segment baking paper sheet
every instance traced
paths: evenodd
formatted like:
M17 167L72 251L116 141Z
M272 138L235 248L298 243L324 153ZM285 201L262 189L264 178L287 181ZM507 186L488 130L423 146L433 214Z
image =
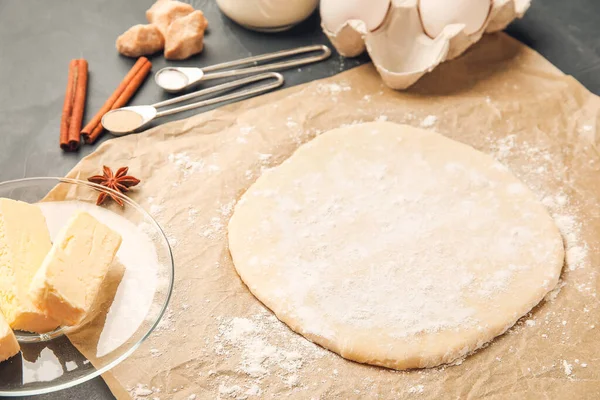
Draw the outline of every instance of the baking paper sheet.
M541 56L503 33L488 36L460 58L440 66L405 93L386 89L371 64L335 76L255 98L129 136L108 141L79 163L67 176L84 179L101 171L102 164L115 168L127 165L142 182L129 195L152 213L165 230L173 248L176 267L176 282L171 304L160 326L132 356L103 377L118 398L164 399L209 399L296 398L305 399L462 398L511 399L540 398L600 398L600 310L597 294L599 286L600 200L598 138L600 100L572 78L564 75ZM339 126L381 119L431 129L496 157L526 183L550 209L565 238L567 261L559 288L502 337L453 366L403 372L357 364L344 359L313 344L289 330L255 299L237 276L227 248L226 226L236 200L264 170L280 164L299 146L320 133Z

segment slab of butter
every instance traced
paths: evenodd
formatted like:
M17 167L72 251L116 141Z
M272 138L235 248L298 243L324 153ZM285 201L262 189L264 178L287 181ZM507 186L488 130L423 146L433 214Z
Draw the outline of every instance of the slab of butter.
M4 198L0 198L0 308L8 324L14 329L40 333L51 331L58 326L58 322L46 316L44 312L37 309L28 297L28 290L33 277L38 270L51 247L51 242L45 219L39 207L27 203Z
M4 361L11 357L15 355L20 351L20 347L18 342L12 330L5 319L2 313L0 313L0 362Z
M92 306L107 272L121 244L121 236L85 212L76 212L57 236L52 247L32 281L29 294L34 304L53 318L59 321L61 325L73 326L83 320Z

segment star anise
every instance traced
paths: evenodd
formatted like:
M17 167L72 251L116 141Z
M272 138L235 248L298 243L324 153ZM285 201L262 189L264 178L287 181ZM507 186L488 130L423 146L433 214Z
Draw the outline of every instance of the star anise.
M132 176L126 175L128 171L128 167L119 168L114 175L112 171L109 167L105 166L103 168L103 175L96 175L89 178L88 181L107 187L121 193L125 193L129 191L129 188L139 184L140 180ZM122 207L125 205L122 200L114 194L106 192L102 192L98 197L96 204L100 205L109 197Z

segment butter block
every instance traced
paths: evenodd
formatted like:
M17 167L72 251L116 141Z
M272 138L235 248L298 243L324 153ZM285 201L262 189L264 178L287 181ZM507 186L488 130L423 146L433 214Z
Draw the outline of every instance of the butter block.
M7 322L4 317L2 313L0 313L0 362L4 361L11 357L15 355L20 351L20 347L18 342L12 330Z
M58 322L48 317L44 312L37 309L28 297L29 285L51 247L51 241L44 217L39 207L27 203L4 198L0 198L0 309L11 328L21 330L39 333L51 331L58 326Z
M71 326L77 324L84 319L91 308L109 268L121 244L121 236L85 212L76 212L57 236L51 249L31 282L29 294L32 301L36 306L58 321L63 325Z

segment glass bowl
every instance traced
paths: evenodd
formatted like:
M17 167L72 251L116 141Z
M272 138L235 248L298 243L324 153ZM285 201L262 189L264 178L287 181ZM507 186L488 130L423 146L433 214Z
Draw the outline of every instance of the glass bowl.
M160 227L148 213L126 196L94 183L64 178L29 178L0 183L0 197L38 204L45 216L50 234L52 238L76 210L84 210L122 235L122 243L93 307L94 312L77 327L60 328L45 334L35 334L19 331L15 332L21 347L21 353L0 364L0 396L21 396L48 393L71 387L103 374L128 357L155 329L164 313L171 295L174 279L174 265L168 241ZM110 198L101 206L96 206L95 202L100 193L107 193L118 197L126 204L121 208Z

